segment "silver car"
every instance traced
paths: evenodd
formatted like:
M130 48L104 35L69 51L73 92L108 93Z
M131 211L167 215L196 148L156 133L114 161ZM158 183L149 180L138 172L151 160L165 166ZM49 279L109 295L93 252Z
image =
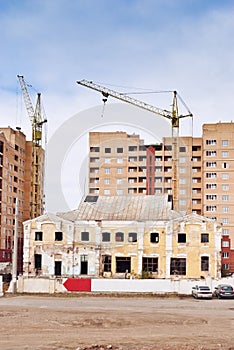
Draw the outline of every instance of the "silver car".
M197 286L192 287L192 296L195 298L201 298L212 299L212 292L210 288L208 286L204 285L198 286L200 285L195 285Z

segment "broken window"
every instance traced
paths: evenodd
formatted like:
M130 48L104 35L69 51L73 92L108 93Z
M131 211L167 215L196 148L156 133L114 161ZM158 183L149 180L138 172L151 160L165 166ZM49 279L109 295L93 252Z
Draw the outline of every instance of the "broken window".
M171 258L170 269L170 274L173 275L186 275L186 258Z
M201 236L201 243L208 243L209 241L209 234L207 233L202 233Z
M157 258L147 257L143 257L142 262L142 270L145 272L158 272L158 258L156 257Z
M116 273L122 273L131 272L131 257L116 257Z
M128 235L128 241L131 242L137 242L137 233L135 232L129 232Z
M123 242L124 240L124 233L122 232L116 232L115 237L116 242Z
M201 258L201 271L209 271L209 257L204 256L202 257Z
M62 268L62 261L55 261L55 263L54 267L55 273L54 272L55 276L61 276Z
M42 241L43 239L43 232L41 231L36 231L35 234L35 241Z
M61 232L55 232L55 241L62 241L63 239L63 233Z
M102 232L102 242L110 242L110 232Z
M186 234L184 233L179 233L178 236L178 243L186 243Z
M111 272L111 262L112 258L111 255L106 255L102 256L103 271L106 272Z
M89 241L89 232L81 232L81 241Z
M81 255L81 263L80 274L85 275L89 274L88 273L88 256L86 255Z
M42 266L42 255L40 254L34 254L34 265L35 269L40 270L41 270Z
M150 237L150 242L153 243L158 243L159 241L159 232L151 232Z

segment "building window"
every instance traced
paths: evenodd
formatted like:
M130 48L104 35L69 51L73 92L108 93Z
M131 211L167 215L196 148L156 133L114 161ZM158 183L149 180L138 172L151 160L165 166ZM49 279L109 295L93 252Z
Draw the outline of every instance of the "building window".
M229 229L222 229L222 235L223 235L226 236L224 235L229 236Z
M225 146L223 147L228 146L229 142L228 144L228 140L222 140L222 146Z
M105 148L105 153L111 153L111 148Z
M170 269L170 274L173 275L186 275L186 258L171 258Z
M151 232L150 235L150 242L153 243L158 243L159 241L159 232Z
M104 195L109 195L110 193L110 189L104 189Z
M95 173L95 174L99 173L99 168L90 168L90 173Z
M105 170L105 174L110 174L110 168L106 168Z
M215 206L206 206L206 211L209 212L215 212L217 209L217 207Z
M99 152L100 151L100 147L90 147L90 152Z
M229 156L229 152L227 151L223 151L222 154L223 159L224 158L228 158Z
M116 257L116 273L122 273L131 272L131 257Z
M62 241L63 239L63 233L61 232L55 232L55 241Z
M222 223L225 224L229 224L229 218L222 218Z
M224 191L228 191L229 189L229 185L227 184L228 185L224 184L222 186L222 190Z
M186 234L184 233L178 233L178 243L186 243Z
M229 211L229 207L222 207L222 212L224 213L228 213Z
M216 200L217 200L217 195L215 194L208 194L210 195L206 195L206 200L213 200L211 201Z
M81 232L81 241L89 241L89 232L88 232L84 231L86 232Z
M137 151L137 146L130 146L129 145L128 150L132 152L133 151Z
M179 147L179 152L186 152L186 147Z
M186 158L184 157L180 157L179 159L179 163L185 163L186 162Z
M180 178L179 180L179 184L186 184L186 179L184 178Z
M223 252L222 254L222 258L229 258L229 252Z
M123 153L123 148L117 148L117 153Z
M41 270L42 266L42 255L40 254L34 254L34 265L35 269L40 270Z
M117 174L122 174L123 173L123 169L121 168L117 168Z
M117 158L117 162L118 164L122 164L123 162L123 158Z
M151 258L153 257L143 257L142 260L142 268L143 272L148 272L152 273L154 272L158 272L158 259L157 257Z
M229 178L229 174L225 173L222 173L222 179L224 180L228 180Z
M110 180L111 179L108 178L104 179L104 183L105 185L109 185L110 184Z
M124 240L124 233L122 232L116 232L115 237L116 242L123 242Z
M137 242L137 233L135 232L129 232L128 235L128 241L131 242Z
M222 195L222 201L229 201L229 196L227 195Z
M226 247L225 248L229 247L229 241L222 241L222 247Z
M209 257L201 257L201 271L209 271Z
M102 256L103 271L106 272L111 272L111 263L112 257L109 255L106 255Z
M43 239L43 232L41 231L36 231L35 234L35 241L42 241Z
M209 189L216 189L217 188L217 184L212 183L208 183L207 185L206 183L206 188Z
M123 183L123 179L117 179L117 184L119 185Z
M128 161L132 163L137 162L137 157L134 157L132 156L128 158Z
M207 152L206 150L206 156L211 157L216 156L217 155L216 151L212 150L208 150Z
M104 163L106 164L110 164L111 162L111 158L105 158Z
M98 157L91 157L90 159L90 163L98 163L100 160L100 158Z
M222 168L225 169L229 168L229 164L227 162L223 162L225 163L222 163Z
M217 178L217 173L206 173L206 178Z
M201 236L201 243L208 243L209 241L209 234L207 233L202 233Z
M217 163L215 162L206 162L206 167L211 167L215 168L217 165Z
M102 232L102 242L110 242L110 232Z
M229 264L222 264L222 270L229 270Z
M207 139L206 141L206 145L216 145L217 144L216 140L212 139Z
M179 171L181 174L186 172L186 169L184 167L180 167L179 170Z

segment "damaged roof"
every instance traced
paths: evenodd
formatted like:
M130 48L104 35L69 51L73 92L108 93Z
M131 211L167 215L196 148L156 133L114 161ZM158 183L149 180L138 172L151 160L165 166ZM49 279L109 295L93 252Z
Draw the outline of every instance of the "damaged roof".
M78 209L64 213L57 213L57 215L67 220L74 221L81 220L114 221L112 220L131 221L140 221L171 220L180 217L181 215L171 209L171 202L168 201L168 195L141 195L139 196L87 196L79 205Z

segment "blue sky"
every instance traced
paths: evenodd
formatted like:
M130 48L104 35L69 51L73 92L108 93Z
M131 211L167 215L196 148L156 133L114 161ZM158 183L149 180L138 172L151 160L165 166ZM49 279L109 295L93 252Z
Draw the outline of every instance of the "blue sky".
M10 125L14 127L20 124L30 138L30 124L20 97L19 84L16 77L20 73L38 91L42 93L43 103L48 121L49 136L53 135L60 126L72 116L82 111L101 104L101 96L95 92L77 85L76 80L86 79L100 82L117 90L122 90L119 86L123 86L156 90L177 90L194 114L194 135L201 136L201 125L205 123L232 120L234 107L234 47L233 43L234 33L234 1L228 0L75 0L0 0L0 31L1 35L0 76L0 122L2 126ZM160 94L140 96L140 98L158 107L169 109L171 100ZM181 134L188 134L188 128L181 127Z

